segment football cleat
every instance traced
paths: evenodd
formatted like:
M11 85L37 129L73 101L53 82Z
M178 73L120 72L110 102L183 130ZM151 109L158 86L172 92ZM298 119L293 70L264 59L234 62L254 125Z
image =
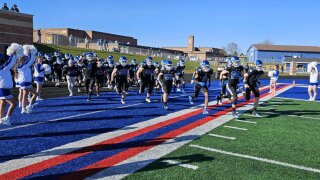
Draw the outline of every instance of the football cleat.
M189 101L191 105L192 104L194 103L193 100L193 99L190 95L189 97Z
M262 116L255 111L254 112L253 110L252 115L256 117L260 117Z
M11 126L9 125L11 125L10 118L11 117L5 117L3 118L2 119L2 124L7 125Z
M238 113L237 115L236 111L232 111L232 116L235 118L239 118Z

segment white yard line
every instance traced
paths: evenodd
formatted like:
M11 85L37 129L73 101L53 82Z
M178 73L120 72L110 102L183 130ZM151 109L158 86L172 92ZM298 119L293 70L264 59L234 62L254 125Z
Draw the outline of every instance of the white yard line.
M241 120L235 119L236 122L241 122L246 123L257 124L257 122L245 120ZM254 115L254 117L255 117L255 116Z
M304 166L291 164L274 160L258 157L242 154L231 152L221 150L213 148L201 146L199 145L189 145L192 147L200 149L205 150L222 154L239 157L247 159L256 160L256 161L265 162L272 164L280 165L285 167L289 167L302 170L316 173L320 173L320 169L317 169Z
M235 137L221 136L223 135L213 134L208 134L209 136L221 138L226 139L233 140L237 139Z
M293 100L300 101L313 102L320 102L320 101L317 100L311 101L304 99L288 98L278 97L275 97L279 99L284 99Z
M291 115L287 115L287 116L299 118L312 119L316 120L320 120L320 118L309 117L305 116Z
M184 164L180 162L172 160L163 160L165 161L161 161L172 165L174 165L190 169L195 170L199 169L198 168L198 166L188 164Z
M106 169L92 176L86 179L107 179L105 180L114 179L122 179L127 176L155 161L160 158L164 156L197 138L214 129L233 119L231 112L218 118L203 125L193 129L173 139L171 139L161 144L141 153L122 162L116 165ZM246 111L253 108L253 103L248 104L248 105L238 108L239 111ZM265 96L267 97L261 98L261 102L267 101L272 98L269 96ZM286 88L279 90L279 93L283 92L291 88L291 86L286 87Z
M271 110L275 110L275 108L263 107L259 106L258 109Z
M234 126L223 126L226 128L234 129L238 130L247 131L249 129L236 127Z
M281 115L279 113L271 112L262 112L266 114L277 115Z

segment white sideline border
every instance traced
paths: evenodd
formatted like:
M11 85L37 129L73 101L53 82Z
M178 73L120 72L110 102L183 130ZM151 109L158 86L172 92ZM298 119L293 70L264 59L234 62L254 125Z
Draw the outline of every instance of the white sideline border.
M300 101L313 102L320 102L319 100L310 101L305 99L301 99L291 98L277 97L275 98L282 99L293 100Z
M299 118L311 119L316 120L320 120L320 118L309 117L305 116L293 115L287 115L287 116Z
M226 151L213 148L201 146L192 144L188 146L192 147L218 153L227 155L239 157L247 159L254 160L262 162L266 162L272 164L280 165L285 167L289 167L302 170L316 173L320 173L320 169L317 169L303 166L299 165L295 165L284 162L263 158L253 156L242 154L231 152Z
M216 128L233 119L232 113L231 112L227 114L219 117L214 120L193 129L172 139L168 140L161 144L154 147L126 160L111 167L103 170L96 174L90 177L85 179L107 179L105 180L114 179L122 179L140 169L145 167L151 163L172 152L184 145L190 142L208 132ZM250 103L237 109L240 111L246 111L253 108L253 103ZM276 94L280 94L292 88L292 86L288 86L280 90L278 90ZM268 100L274 98L269 95L265 97L260 99L262 103Z

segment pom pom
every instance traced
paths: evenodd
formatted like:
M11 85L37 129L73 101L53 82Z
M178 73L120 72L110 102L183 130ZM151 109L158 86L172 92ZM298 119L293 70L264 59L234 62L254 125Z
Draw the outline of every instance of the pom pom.
M269 71L268 74L269 77L273 77L273 71Z
M30 52L34 57L37 53L37 49L32 45L23 45L23 51L25 56L28 56Z
M16 43L12 43L8 48L7 51L7 55L10 56L16 52L22 49L21 45L20 45Z

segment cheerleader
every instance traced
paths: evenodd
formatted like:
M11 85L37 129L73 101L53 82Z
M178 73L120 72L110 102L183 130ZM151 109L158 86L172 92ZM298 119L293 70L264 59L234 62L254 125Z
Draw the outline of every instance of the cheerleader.
M317 62L313 62L311 63L310 64L310 68L309 66L308 71L310 74L310 79L308 88L309 100L309 101L313 101L315 100L317 95L318 79L319 74L318 73ZM313 96L312 94L313 91Z
M43 100L40 95L41 95L41 91L44 83L44 68L42 66L43 60L42 56L38 56L36 62L36 63L34 67L34 81L37 87L37 88L36 92L37 90L38 95L36 100L38 101Z
M273 66L274 70L269 72L268 74L270 78L270 92L268 93L272 93L272 91L275 95L276 91L276 84L278 80L279 74L279 65L277 64Z
M7 54L9 57L7 61L3 64L0 67L0 119L0 124L11 125L10 119L16 106L16 101L13 97L10 92L13 87L13 83L11 74L10 70L13 68L17 61L17 59L23 56L23 50L21 45L14 43L7 49ZM9 104L9 108L5 117L5 110L7 103Z
M78 75L78 69L75 65L74 67L74 62L71 60L69 60L68 63L68 65L64 66L63 72L64 76L63 78L66 78L67 82L68 89L70 93L69 97L70 96L73 96L73 87L75 86L76 78Z
M31 82L32 80L31 65L35 62L37 50L33 45L24 45L23 48L24 53L25 57L21 58L18 63L17 67L18 73L18 81L20 84L20 89L24 90L23 91L22 94L22 109L21 114L27 113L31 113L32 111L33 105L38 95L38 94L32 87ZM30 103L27 107L28 94L31 92L32 96L30 100Z

